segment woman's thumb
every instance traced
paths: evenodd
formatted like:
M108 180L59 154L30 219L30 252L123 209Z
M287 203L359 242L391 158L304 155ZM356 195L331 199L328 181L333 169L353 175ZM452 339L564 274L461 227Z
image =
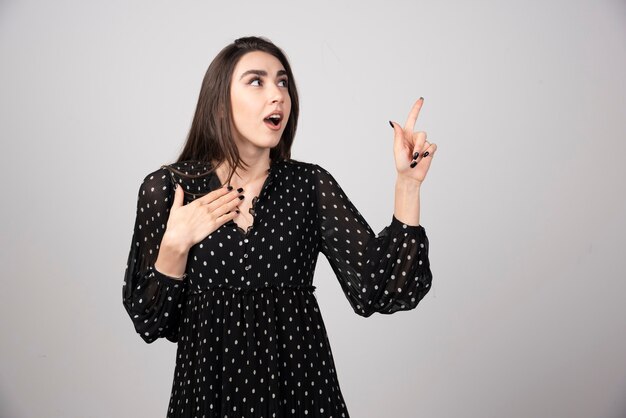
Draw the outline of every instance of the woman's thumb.
M400 128L401 129L396 123L390 120L389 123L393 129L394 131L395 134L397 131L396 127Z
M172 206L173 207L178 207L183 206L184 194L182 187L179 183L175 183L174 185L175 189L174 196L174 200Z
M389 119L389 124L390 124L394 131L394 147L399 150L402 144L401 142L402 134L402 127L395 122L390 121Z

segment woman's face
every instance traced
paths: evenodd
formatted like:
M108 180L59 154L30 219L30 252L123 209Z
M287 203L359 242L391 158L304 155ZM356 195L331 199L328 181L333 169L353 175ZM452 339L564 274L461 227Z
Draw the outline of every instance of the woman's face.
M290 115L291 101L288 90L288 82L285 70L280 61L272 55L261 51L253 51L245 54L240 58L234 69L230 86L231 108L234 124L235 140L239 148L244 147L254 152L253 148L271 148L276 146L279 142ZM282 112L278 125L276 126L266 118L276 111Z

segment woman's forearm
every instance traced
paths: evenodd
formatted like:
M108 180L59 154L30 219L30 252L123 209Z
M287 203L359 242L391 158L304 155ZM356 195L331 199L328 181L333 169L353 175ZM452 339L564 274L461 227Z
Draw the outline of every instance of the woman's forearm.
M189 250L186 246L176 244L168 239L167 234L165 234L160 246L158 256L154 266L158 272L176 279L182 279L185 272Z
M400 221L408 225L417 226L420 224L420 191L421 183L411 179L407 179L402 177L398 177L395 186L395 195L394 216Z

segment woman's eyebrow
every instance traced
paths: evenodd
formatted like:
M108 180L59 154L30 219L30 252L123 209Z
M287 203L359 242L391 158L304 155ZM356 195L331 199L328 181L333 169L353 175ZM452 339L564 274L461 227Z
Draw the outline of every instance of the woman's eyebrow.
M263 70L257 70L251 69L253 70L248 70L243 73L240 77L240 80L247 75L251 74L255 74L261 76L267 76L267 72ZM287 74L286 70L279 70L276 75L277 77L282 75L286 75Z

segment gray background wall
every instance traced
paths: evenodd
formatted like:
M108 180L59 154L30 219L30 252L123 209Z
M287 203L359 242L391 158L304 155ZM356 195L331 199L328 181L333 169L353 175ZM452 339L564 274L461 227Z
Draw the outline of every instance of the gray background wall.
M210 61L224 45L243 35L265 35L285 50L291 60L301 96L301 117L292 157L318 163L333 173L376 232L391 221L395 175L389 119L404 123L414 99L426 97L416 130L425 130L439 149L422 190L422 221L431 241L433 289L414 311L361 318L353 313L323 255L316 273L317 296L326 322L344 396L353 417L626 417L626 319L624 259L626 255L625 144L626 5L623 1L445 2L340 2L318 1L296 7L293 2L5 1L0 2L0 158L3 177L0 315L0 410L2 417L165 417L175 362L175 345L164 340L147 345L136 335L121 303L121 285L132 234L137 189L145 174L176 158L190 124L202 78Z

